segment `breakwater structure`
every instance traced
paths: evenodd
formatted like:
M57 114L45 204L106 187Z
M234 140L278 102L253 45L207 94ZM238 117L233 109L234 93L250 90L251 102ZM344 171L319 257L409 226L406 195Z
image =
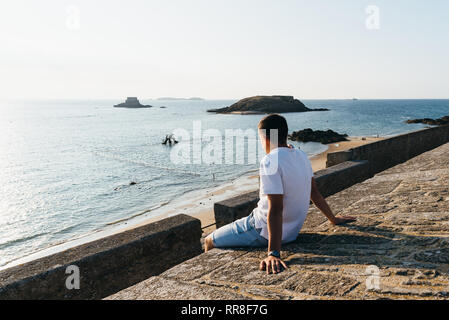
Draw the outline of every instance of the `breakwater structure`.
M202 232L199 220L185 215L179 215L126 231L45 257L0 271L0 299L150 299L236 299L343 298L424 297L445 298L449 289L449 182L449 125L421 130L394 137L343 152L328 155L327 168L314 173L319 187L335 212L358 216L357 222L342 227L331 226L313 205L297 241L283 248L282 256L291 267L280 274L267 276L257 270L259 260L266 254L264 250L214 250L202 254L201 243ZM214 204L214 210L217 227L249 214L258 202L258 192L252 192ZM74 265L79 271L79 289L66 285ZM367 276L374 276L374 290L364 287Z

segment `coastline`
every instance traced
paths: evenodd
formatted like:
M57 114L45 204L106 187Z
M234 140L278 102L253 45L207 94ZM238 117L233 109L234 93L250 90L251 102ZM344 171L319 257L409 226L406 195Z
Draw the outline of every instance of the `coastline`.
M338 142L325 145L329 147L327 150L319 154L312 156L310 159L312 166L314 172L325 169L326 168L327 154L330 153L348 150L360 146L374 142L386 139L388 137L368 137L370 136L358 137L352 136L347 138L349 141Z
M104 228L81 235L76 238L67 240L61 243L52 245L26 256L14 260L0 267L1 270L62 251L76 246L150 223L179 214L184 214L189 215L200 220L203 228L203 237L215 230L214 203L246 193L258 190L258 170L253 170L233 180L220 185L188 192L182 195L168 204L162 204L139 213L137 213L131 217L107 223ZM384 139L384 137L379 138L373 137L364 137L365 141L360 137L348 137L349 141L327 144L327 150L316 155L311 156L310 159L314 172L324 169L326 166L327 154L352 148Z

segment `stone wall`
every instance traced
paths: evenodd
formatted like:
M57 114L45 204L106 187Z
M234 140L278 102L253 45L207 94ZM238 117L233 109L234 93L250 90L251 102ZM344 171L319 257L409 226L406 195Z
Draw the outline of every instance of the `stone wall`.
M440 126L416 131L368 144L345 151L332 153L328 153L326 166L331 167L337 164L350 160L365 160L369 161L371 174L373 175L384 170L406 161L418 155L435 148L445 143L449 142L449 126Z
M0 272L0 300L9 299L101 299L150 277L157 275L173 266L202 253L201 241L201 221L186 215L178 215L104 238L17 266L4 270ZM65 274L68 266L75 266L79 268L80 280L80 289L67 289L66 280L72 273Z
M326 197L334 194L371 177L368 161L348 161L332 167L316 172L315 177L320 192ZM258 192L252 192L225 200L214 204L214 211L217 228L221 227L238 219L247 216L256 207L259 200L259 196Z

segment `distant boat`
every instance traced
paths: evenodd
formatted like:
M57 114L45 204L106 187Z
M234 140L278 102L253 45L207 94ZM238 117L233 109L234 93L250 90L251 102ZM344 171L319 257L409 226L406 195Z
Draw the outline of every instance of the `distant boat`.
M360 99L354 98L351 100L356 101Z

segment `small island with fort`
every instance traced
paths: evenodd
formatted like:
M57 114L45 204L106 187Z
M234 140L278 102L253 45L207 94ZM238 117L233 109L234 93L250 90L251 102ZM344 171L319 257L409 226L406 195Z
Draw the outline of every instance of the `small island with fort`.
M149 105L142 105L139 101L137 97L128 97L124 103L121 103L113 106L116 108L150 108L153 106Z

